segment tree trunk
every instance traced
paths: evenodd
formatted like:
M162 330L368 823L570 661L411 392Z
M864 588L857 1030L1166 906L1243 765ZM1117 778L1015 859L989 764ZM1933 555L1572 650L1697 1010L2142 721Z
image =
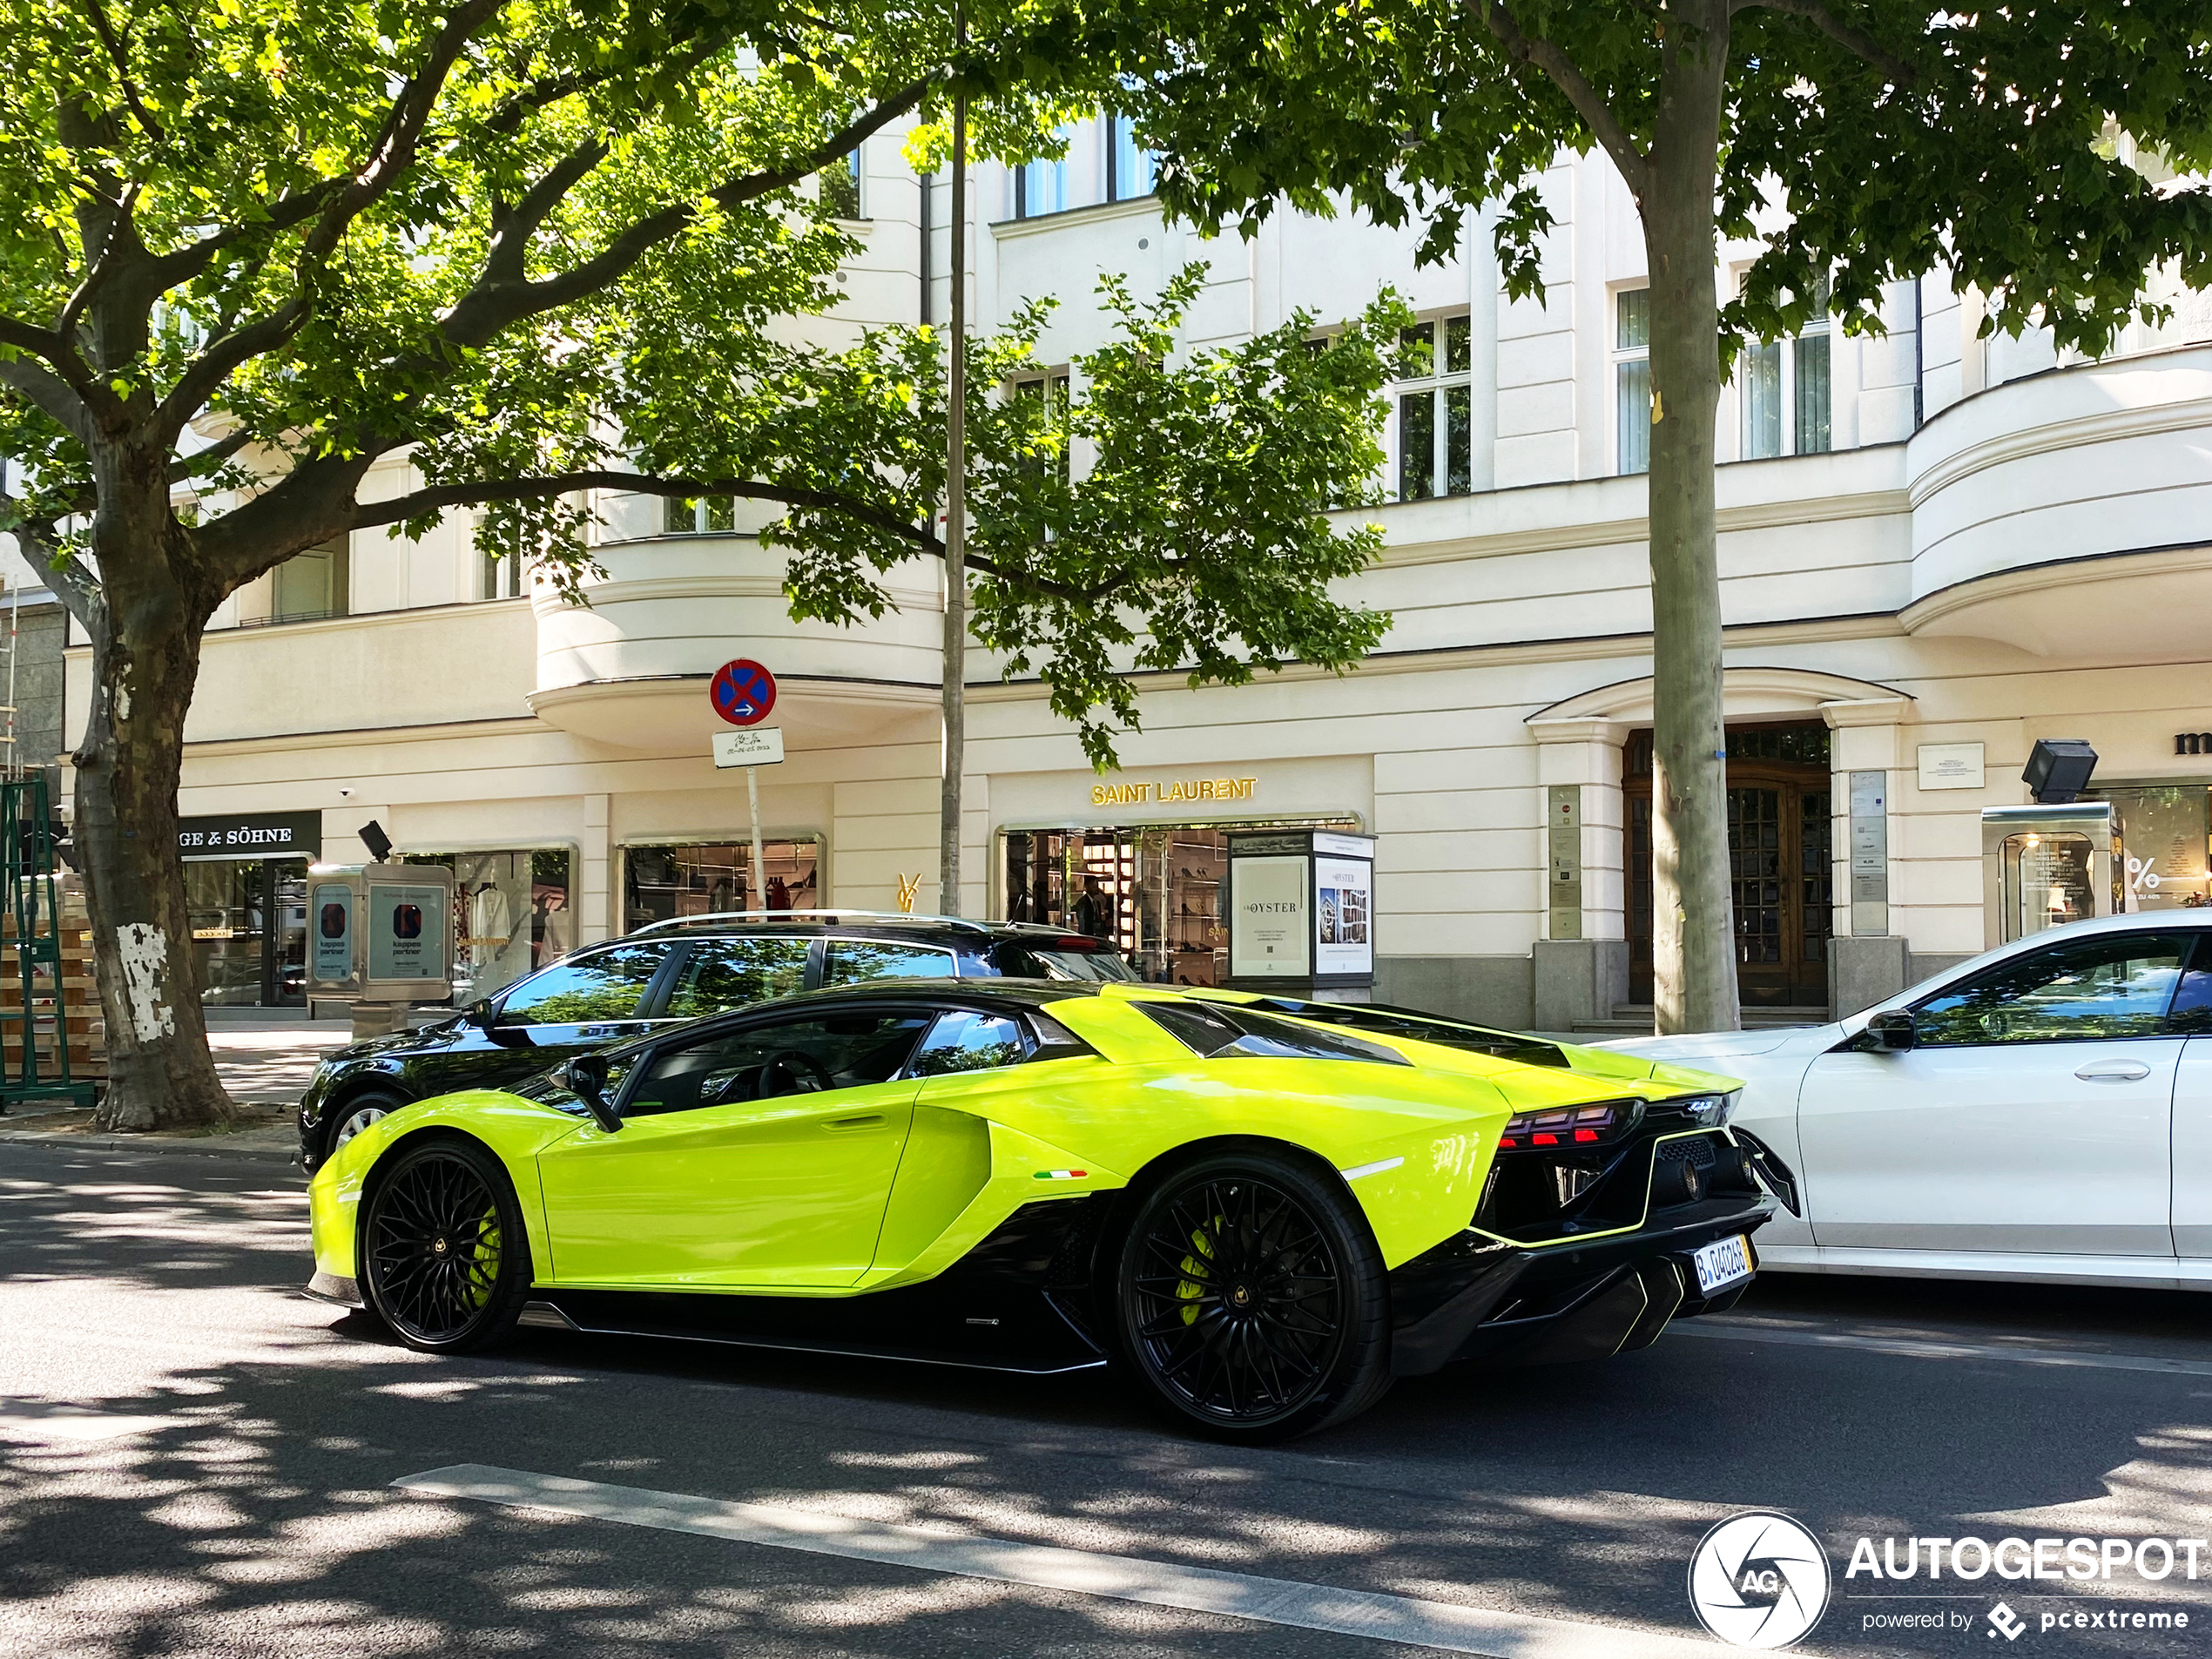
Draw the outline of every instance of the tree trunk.
M1650 270L1652 419L1649 499L1656 688L1652 842L1656 1016L1658 1032L1729 1030L1740 1024L1727 831L1721 620L1716 556L1714 435L1721 387L1716 299L1716 157L1728 50L1728 0L1693 0L1670 7L1646 194L1640 205Z
M146 574L177 568L165 551L135 548L100 560L107 591L80 619L91 635L92 696L84 740L72 759L77 771L73 838L85 882L99 988L108 1032L109 1084L96 1121L107 1130L145 1130L207 1124L228 1120L232 1106L213 1068L196 984L189 918L177 840L183 720L196 684L206 612L170 581ZM112 535L160 539L189 534L172 522L163 484L158 501L140 501L138 526L116 527L131 512L104 505L94 538L96 553Z

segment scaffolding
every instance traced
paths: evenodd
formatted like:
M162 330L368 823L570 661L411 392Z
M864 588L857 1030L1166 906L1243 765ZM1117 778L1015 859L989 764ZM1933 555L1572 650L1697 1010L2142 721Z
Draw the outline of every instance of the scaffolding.
M0 781L0 1113L11 1100L62 1097L88 1107L96 1098L96 1083L73 1076L70 1026L74 1019L84 1024L89 1039L89 1022L71 1005L89 982L88 974L72 979L68 968L89 968L81 949L65 951L54 824L43 768ZM9 713L8 736L13 745L13 712Z

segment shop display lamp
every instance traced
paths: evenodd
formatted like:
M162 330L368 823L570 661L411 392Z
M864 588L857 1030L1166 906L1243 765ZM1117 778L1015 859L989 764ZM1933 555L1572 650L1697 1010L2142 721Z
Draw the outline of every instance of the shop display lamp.
M2094 748L2085 740L2067 738L2038 738L2021 777L2028 786L2033 799L2039 804L2059 805L2073 803L2087 786L2098 759Z

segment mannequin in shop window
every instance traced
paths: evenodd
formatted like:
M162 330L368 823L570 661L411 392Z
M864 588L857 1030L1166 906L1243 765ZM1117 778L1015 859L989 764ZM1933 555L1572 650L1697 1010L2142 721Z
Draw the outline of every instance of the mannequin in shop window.
M792 907L790 890L782 875L769 877L766 885L766 909L772 912L787 912Z
M532 964L533 969L565 955L571 947L565 894L556 889L541 889L534 903L531 932Z

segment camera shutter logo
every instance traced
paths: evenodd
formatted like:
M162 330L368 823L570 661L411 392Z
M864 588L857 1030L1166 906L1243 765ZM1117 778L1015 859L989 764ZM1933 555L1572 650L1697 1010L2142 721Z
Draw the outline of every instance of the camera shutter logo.
M1739 1647L1770 1650L1784 1649L1804 1638L1817 1624L1830 1599L1832 1576L1827 1554L1818 1538L1795 1520L1779 1514L1752 1512L1732 1516L1708 1531L1691 1557L1688 1589L1692 1608L1705 1629L1722 1642Z

